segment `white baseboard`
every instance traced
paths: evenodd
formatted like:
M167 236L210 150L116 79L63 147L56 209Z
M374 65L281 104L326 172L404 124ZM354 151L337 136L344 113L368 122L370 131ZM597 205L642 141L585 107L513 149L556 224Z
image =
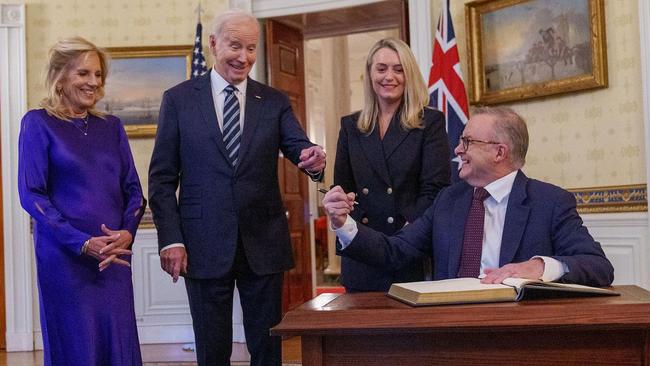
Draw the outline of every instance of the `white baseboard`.
M152 326L138 326L138 333L140 344L182 343L190 343L194 342L194 337L193 330L191 325L156 325ZM22 335L11 334L7 334L7 351L23 351L42 350L43 346L42 335L41 331L35 331L33 335L29 334ZM245 343L244 329L242 324L235 324L233 327L233 343ZM12 340L10 349L10 344L9 340ZM34 343L31 342L33 337ZM21 343L18 344L17 340Z
M153 326L139 326L138 331L139 339L141 344L179 343L190 343L194 342L194 333L191 325L157 325ZM238 343L245 343L244 329L242 324L234 324L233 329L233 342Z
M6 340L7 352L28 351L34 350L34 342L33 340L35 336L34 333L26 332L21 333L11 332L6 332Z

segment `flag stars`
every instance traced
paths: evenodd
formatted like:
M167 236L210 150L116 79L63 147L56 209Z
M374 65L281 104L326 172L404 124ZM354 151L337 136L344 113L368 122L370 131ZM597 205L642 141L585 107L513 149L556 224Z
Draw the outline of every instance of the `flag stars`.
M197 25L196 32L194 48L192 57L191 68L191 77L194 78L203 75L207 72L207 69L204 55L203 55L201 38L202 40L202 26L200 22Z

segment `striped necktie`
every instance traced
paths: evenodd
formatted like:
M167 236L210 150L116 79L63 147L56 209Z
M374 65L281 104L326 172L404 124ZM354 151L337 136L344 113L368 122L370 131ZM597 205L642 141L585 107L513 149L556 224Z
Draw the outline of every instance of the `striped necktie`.
M226 94L223 113L223 138L229 158L233 166L237 164L241 138L240 117L240 107L239 102L235 94L236 88L229 84L224 90Z

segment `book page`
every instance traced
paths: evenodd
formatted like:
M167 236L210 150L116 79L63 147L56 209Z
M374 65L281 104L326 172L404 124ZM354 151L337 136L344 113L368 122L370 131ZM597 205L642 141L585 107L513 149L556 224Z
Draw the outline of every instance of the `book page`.
M508 285L514 287L519 291L523 287L527 285L533 285L538 288L543 287L551 288L562 289L580 292L598 293L607 294L616 294L615 292L610 290L594 287L576 284L561 283L553 282L544 282L540 280L535 280L520 278L506 278L503 282L503 284Z
M524 285L533 283L537 284L541 284L545 283L539 280L535 280L522 278L505 278L502 283L505 285L511 286L517 288L515 289L519 289L524 286Z
M451 292L468 291L509 288L510 286L499 284L481 284L479 278L456 278L452 279L435 281L425 281L405 283L400 283L399 286L405 289L420 293L438 293Z

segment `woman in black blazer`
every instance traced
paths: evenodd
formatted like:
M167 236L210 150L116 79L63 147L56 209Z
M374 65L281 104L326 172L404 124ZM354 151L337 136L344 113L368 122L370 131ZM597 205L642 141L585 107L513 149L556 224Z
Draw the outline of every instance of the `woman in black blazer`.
M443 113L428 107L429 99L428 92L413 55L408 46L400 40L389 38L378 41L370 50L366 64L364 83L364 107L361 111L342 118L334 171L334 183L341 186L346 192L356 192L358 203L350 215L358 222L389 235L394 233L423 214L432 203L440 189L450 184L450 171L449 150ZM343 257L341 281L348 292L371 291L386 291L392 283L424 280L424 264L420 261L413 262L396 272L378 267L374 267Z

